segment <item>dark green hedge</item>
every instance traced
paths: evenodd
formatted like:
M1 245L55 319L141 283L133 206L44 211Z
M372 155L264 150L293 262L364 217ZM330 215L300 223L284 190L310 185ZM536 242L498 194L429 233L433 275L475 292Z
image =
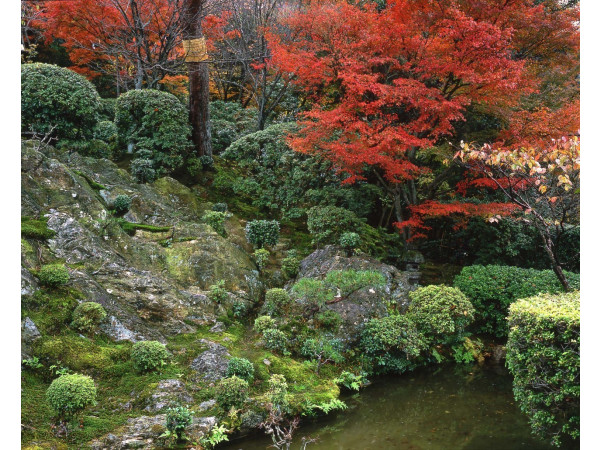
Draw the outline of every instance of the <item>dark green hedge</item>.
M83 76L68 69L49 64L37 63L21 65L21 126L23 132L33 131L42 135L50 131L54 127L53 135L59 138L79 139L91 137L95 125L98 120L98 112L100 108L100 98L94 86Z
M475 321L471 328L472 332L489 334L502 338L508 336L508 327L506 321L509 306L518 299L529 297L542 293L558 293L564 291L553 271L549 270L524 269L519 267L490 265L486 266L475 265L463 268L460 274L455 277L453 285L461 290L470 300L475 309ZM573 289L579 289L579 274L565 272L566 276Z
M528 415L533 432L541 437L551 439L553 445L559 446L567 441L579 441L580 371L580 296L578 291L573 293L554 295L548 294L520 300L511 305L508 320L510 331L507 346L507 365L514 378L513 388L515 397L524 413Z

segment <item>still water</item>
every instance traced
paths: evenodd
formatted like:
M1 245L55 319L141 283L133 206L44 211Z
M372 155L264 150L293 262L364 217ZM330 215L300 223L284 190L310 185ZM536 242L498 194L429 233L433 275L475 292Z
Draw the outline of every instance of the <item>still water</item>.
M514 449L543 450L552 449L548 442L540 441L532 436L526 418L519 410L512 396L512 378L503 366L447 366L428 368L400 376L378 378L359 394L342 398L349 407L346 411L334 414L315 423L305 422L296 433L291 449L297 449L302 436L317 437L318 441L308 446L308 450L377 450L381 449L426 450L510 450ZM264 450L272 443L264 435L235 441L218 449Z

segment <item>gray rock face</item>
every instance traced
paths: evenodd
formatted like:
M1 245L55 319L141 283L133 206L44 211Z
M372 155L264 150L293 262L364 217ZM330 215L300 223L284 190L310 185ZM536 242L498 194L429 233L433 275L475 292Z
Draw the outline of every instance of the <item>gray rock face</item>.
M138 449L151 449L162 448L159 436L165 432L166 417L165 413L153 416L142 416L130 419L120 432L110 433L103 438L95 441L91 444L91 448L95 450L116 450L137 448ZM192 442L197 441L214 427L217 423L216 417L195 417L191 426L186 429L186 435L190 438Z
M324 248L317 250L302 261L297 279L304 278L324 279L327 273L334 270L373 270L382 273L386 279L386 284L382 287L375 288L367 287L354 292L336 303L325 305L324 309L328 309L339 313L343 321L337 336L351 343L357 340L364 325L371 318L387 316L387 302L391 301L397 303L401 310L406 310L409 302L408 293L416 288L409 281L408 274L390 265L384 264L373 258L365 255L347 257L344 251L331 245Z
M157 412L167 408L185 404L189 404L193 402L193 398L187 390L185 385L181 380L175 379L167 379L159 382L155 391L150 397L148 406L144 410L151 412Z
M228 364L228 360L231 356L225 347L219 344L203 339L202 339L198 341L209 348L192 361L190 367L199 373L197 374L205 380L215 382L225 377L226 375Z
M29 296L33 294L38 288L38 283L30 272L25 268L21 266L21 296Z
M27 316L21 323L21 355L22 359L27 359L31 350L31 346L37 339L41 337L41 334L38 329L34 322Z
M256 301L262 288L255 265L245 249L218 235L206 224L201 223L201 217L209 206L198 194L171 178L163 178L152 184L137 184L129 174L108 160L88 158L51 149L41 152L26 143L22 147L22 214L28 216L44 216L48 218L48 227L57 233L42 246L49 256L63 259L71 268L71 286L85 294L88 300L102 304L111 318L101 329L114 340L128 340L134 342L145 339L165 341L165 337L196 330L195 321L187 318L201 317L212 324L220 313L206 297L208 287L223 278L227 289L251 304ZM168 232L135 231L133 236L126 233L108 210L112 200L121 193L132 197L132 206L124 220L169 228ZM34 251L22 261L22 295L31 295L38 287L29 270L36 265ZM241 227L235 218L229 218L228 230L240 234ZM167 246L158 243L169 239Z

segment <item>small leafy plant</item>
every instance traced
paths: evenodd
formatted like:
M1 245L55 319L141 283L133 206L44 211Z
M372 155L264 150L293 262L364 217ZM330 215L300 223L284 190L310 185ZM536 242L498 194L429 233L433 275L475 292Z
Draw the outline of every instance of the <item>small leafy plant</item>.
M69 273L67 269L64 264L50 264L42 266L38 274L39 279L42 285L50 287L56 287L64 285L68 283L70 278Z
M192 424L194 412L183 406L178 406L167 410L166 415L166 427L168 431L162 436L167 437L175 435L178 442L184 440L185 435L184 434L185 429Z
M210 300L217 304L222 304L227 300L228 296L227 290L224 288L225 284L225 280L219 280L216 284L209 286L209 292L208 296Z
M170 357L165 345L157 341L140 341L133 345L131 352L131 357L133 361L134 368L140 372L146 372L158 369L165 365Z

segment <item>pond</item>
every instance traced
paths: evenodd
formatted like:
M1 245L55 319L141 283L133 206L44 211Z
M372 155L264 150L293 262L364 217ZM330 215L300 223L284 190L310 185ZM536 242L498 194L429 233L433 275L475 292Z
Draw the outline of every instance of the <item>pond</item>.
M541 441L532 436L525 416L520 412L512 394L512 378L504 367L497 365L471 366L447 365L427 368L400 376L378 378L358 395L343 397L349 408L313 423L306 421L296 433L292 449L298 448L302 436L318 437L318 442L308 445L308 450L367 450L390 449L417 450L510 450L514 449L543 450L552 449L548 442ZM228 449L263 450L272 443L263 435L243 439L219 448Z

